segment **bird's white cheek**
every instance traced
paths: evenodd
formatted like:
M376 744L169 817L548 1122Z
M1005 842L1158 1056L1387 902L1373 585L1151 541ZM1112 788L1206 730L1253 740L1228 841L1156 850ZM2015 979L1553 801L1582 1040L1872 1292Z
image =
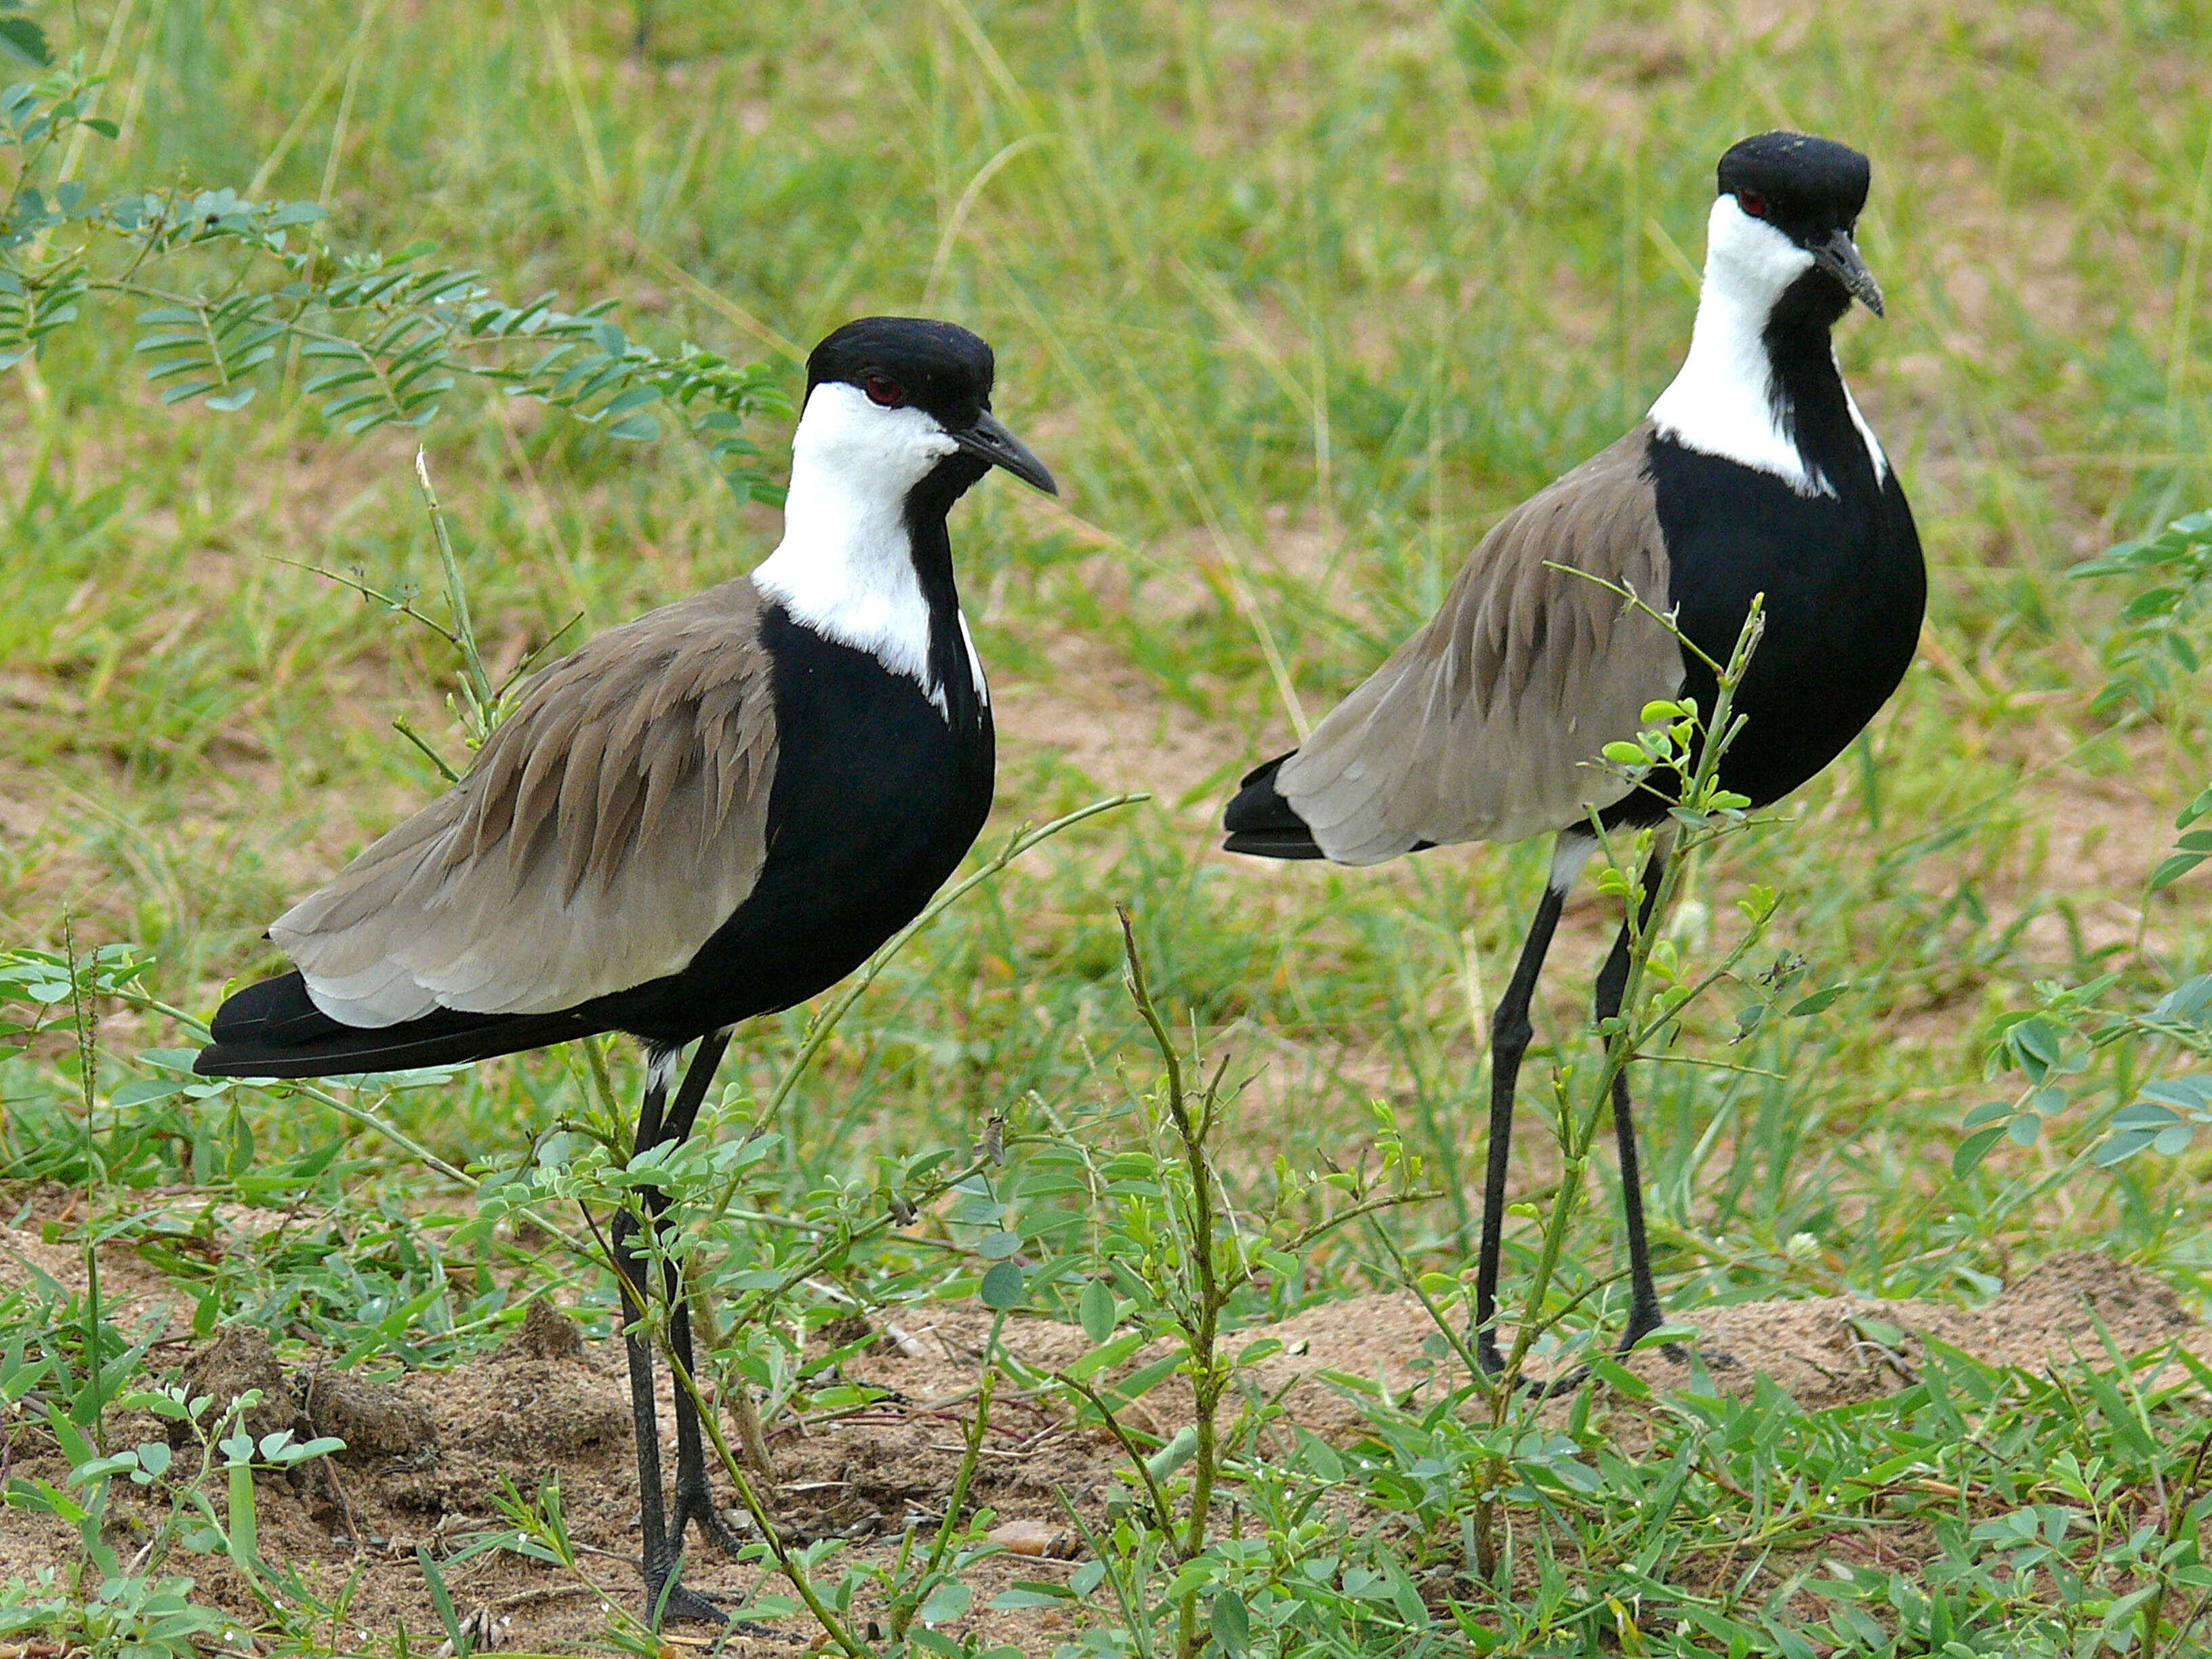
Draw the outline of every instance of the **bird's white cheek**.
M849 492L900 498L957 447L933 416L915 407L889 409L875 405L860 388L841 383L826 383L817 387L809 398L793 441L795 471L818 469L835 473Z
M1709 216L1707 283L1719 282L1747 302L1770 304L1814 264L1813 256L1771 224L1744 213L1733 196L1717 197Z

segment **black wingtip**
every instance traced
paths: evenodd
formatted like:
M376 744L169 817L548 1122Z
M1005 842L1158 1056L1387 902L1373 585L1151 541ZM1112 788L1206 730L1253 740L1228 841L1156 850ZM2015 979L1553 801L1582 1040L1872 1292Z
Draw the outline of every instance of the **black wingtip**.
M197 1056L193 1070L202 1076L245 1076L270 1074L250 1068L285 1054L345 1033L349 1029L326 1015L312 1002L301 975L295 971L248 985L227 999L210 1022L211 1043Z
M1264 763L1245 775L1237 794L1229 804L1224 815L1224 850L1278 860L1312 860L1325 857L1304 821L1275 788L1275 774L1291 755L1286 753Z
M607 1030L606 1023L576 1010L539 1015L476 1014L443 1010L382 1029L349 1027L316 1008L298 971L247 986L226 1000L210 1025L213 1040L195 1059L194 1072L201 1076L277 1079L350 1075L464 1064Z

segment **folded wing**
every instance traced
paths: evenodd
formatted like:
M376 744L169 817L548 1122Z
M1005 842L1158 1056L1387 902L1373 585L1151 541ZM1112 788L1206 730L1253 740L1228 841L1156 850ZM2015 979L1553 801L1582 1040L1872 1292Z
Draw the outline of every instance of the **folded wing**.
M1517 839L1565 826L1627 793L1620 779L1591 763L1605 743L1635 733L1645 702L1676 695L1684 679L1679 642L1665 625L1622 597L1625 587L1662 611L1668 605L1668 568L1645 465L1650 430L1641 426L1513 511L1477 546L1435 617L1327 718L1277 774L1275 783L1329 859L1350 864L1380 862L1426 843Z
M550 1013L678 971L750 892L761 869L777 751L769 663L759 641L761 600L743 577L611 630L541 674L455 788L374 843L337 877L271 925L270 936L290 955L322 1012L351 1026L384 1027L444 1009L486 1013Z

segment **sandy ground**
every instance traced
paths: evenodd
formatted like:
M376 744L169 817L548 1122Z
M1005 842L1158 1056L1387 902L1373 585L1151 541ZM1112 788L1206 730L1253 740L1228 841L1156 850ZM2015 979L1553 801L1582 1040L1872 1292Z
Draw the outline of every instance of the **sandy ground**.
M234 1327L202 1346L171 1340L155 1352L202 1391L264 1390L258 1431L283 1426L345 1438L348 1449L305 1478L264 1480L258 1508L264 1556L290 1563L325 1592L360 1574L349 1626L385 1640L403 1623L417 1645L441 1632L415 1550L445 1555L502 1524L492 1501L505 1480L526 1494L555 1476L588 1575L605 1595L636 1598L637 1500L623 1358L617 1345L586 1342L575 1323L543 1304L502 1350L461 1368L376 1380L319 1364L282 1365L261 1331ZM1993 1363L2031 1369L2106 1359L2103 1330L2130 1356L2176 1340L2212 1355L2212 1336L2149 1274L2092 1252L2054 1256L1983 1308L1845 1298L1741 1304L1688 1315L1711 1386L1735 1394L1769 1376L1809 1409L1865 1401L1908 1387L1928 1338ZM841 1537L859 1560L887 1561L907 1527L935 1525L959 1464L990 1317L971 1304L906 1309L845 1370L850 1379L889 1391L879 1403L831 1423L771 1425L775 1514L787 1533L802 1540ZM1110 1439L1078 1426L1054 1400L1001 1386L970 1494L1023 1544L970 1573L978 1610L1014 1581L1064 1576L1079 1551L1064 1504L1096 1518L1122 1458ZM1285 1351L1257 1367L1259 1387L1281 1394L1292 1420L1341 1443L1361 1429L1354 1377L1413 1405L1443 1384L1424 1345L1433 1328L1411 1295L1370 1296L1313 1309L1273 1328ZM453 1569L449 1582L465 1613L483 1610L501 1648L581 1652L604 1626L592 1586L512 1555L492 1552ZM47 1274L68 1288L82 1282L79 1253L52 1229L0 1229L0 1291ZM103 1291L127 1324L164 1317L177 1330L186 1311L167 1283L125 1249L102 1255ZM0 1578L63 1564L74 1544L67 1528L10 1510L0 1516ZM1045 1652L1071 1630L1065 1613L978 1611L952 1628ZM1089 1346L1079 1329L1034 1319L1011 1323L1003 1340L1012 1354L1042 1371L1066 1366ZM11 1474L59 1480L66 1471L46 1437L19 1414L8 1428ZM254 1605L225 1563L183 1557L204 1591L250 1618ZM741 1597L759 1583L758 1572L708 1556L690 1569L698 1588ZM1143 1401L1144 1428L1171 1435L1188 1396L1164 1386ZM1662 1390L1689 1383L1684 1366L1650 1352L1634 1367ZM752 1650L802 1650L814 1633L796 1620L782 1636L746 1638ZM161 1432L151 1417L113 1425L125 1443ZM690 1626L671 1627L679 1643L705 1633ZM1632 1435L1632 1413L1613 1419Z

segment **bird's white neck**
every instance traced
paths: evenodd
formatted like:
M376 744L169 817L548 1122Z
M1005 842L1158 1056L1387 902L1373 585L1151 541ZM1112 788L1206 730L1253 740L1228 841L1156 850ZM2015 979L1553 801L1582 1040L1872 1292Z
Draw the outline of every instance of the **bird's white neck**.
M1765 333L1775 307L1791 284L1813 266L1813 256L1771 225L1744 214L1731 195L1717 198L1709 217L1708 255L1690 348L1680 373L1650 407L1650 418L1659 432L1692 450L1718 456L1778 477L1803 496L1836 494L1832 482L1808 461L1792 434L1789 396L1774 370ZM1844 395L1853 422L1868 446L1878 479L1887 473L1887 459L1845 386Z
M946 698L930 670L933 615L914 561L912 535L905 514L910 491L955 446L934 421L918 409L878 409L854 386L825 382L811 395L795 435L782 540L752 575L763 597L781 605L795 622L827 638L872 653L890 672L912 678L943 712ZM979 693L983 690L981 670L970 645L969 653Z

